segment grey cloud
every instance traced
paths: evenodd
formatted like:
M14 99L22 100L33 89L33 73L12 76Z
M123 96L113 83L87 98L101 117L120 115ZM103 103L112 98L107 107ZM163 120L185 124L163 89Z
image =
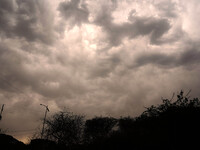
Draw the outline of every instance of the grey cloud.
M138 67L146 65L151 64L157 65L161 67L174 67L174 65L176 62L176 57L173 55L168 55L160 53L149 53L145 54L140 54L142 55L137 58L136 59L135 61L137 65L136 66Z
M180 67L189 68L198 64L200 64L200 52L197 48L194 48L190 49L186 49L181 52L180 53L176 52L172 54L167 54L169 55L162 53L150 53L142 54L138 57L136 58L135 63L136 63L135 68L136 66L138 67L150 64L156 65L163 68L169 68Z
M158 19L151 17L147 18L143 17L144 18L139 17L135 17L131 16L130 15L129 20L133 22L131 23L132 25L136 36L142 35L142 36L146 35L150 35L150 42L153 44L162 44L162 40L160 38L170 29L170 25L167 19Z
M155 5L158 10L160 10L161 15L160 13L160 15L168 18L168 17L172 18L176 18L177 16L177 5L174 1L173 3L171 0L169 1L165 1L159 2Z
M47 5L45 0L41 1L37 0L33 1L19 0L13 1L9 0L5 2L6 1L2 0L0 2L0 19L1 23L0 28L0 33L1 33L9 37L17 37L24 38L29 41L40 41L44 43L48 44L52 43L54 38L53 23L52 24L53 19L49 10L48 9Z
M64 19L69 20L69 21L71 25L72 26L76 25L80 26L82 23L86 23L88 22L89 10L88 10L86 5L85 3L81 3L81 1L79 0L73 0L69 1L65 1L60 3L58 9L59 10L62 17L64 17Z
M112 54L109 56L102 58L97 58L96 63L92 64L88 70L89 72L89 78L99 78L97 77L104 78L109 77L110 74L113 73L118 66L123 63L123 61L120 55L121 54L120 52L118 53Z
M33 84L34 86L34 78L30 78L23 65L29 62L28 60L21 52L9 47L3 43L0 43L0 66L1 70L0 75L0 87L2 91L8 91L12 93L17 93L19 92L18 88L21 91L25 90L28 85Z
M12 23L12 19L9 18L13 17L14 9L14 5L12 0L0 0L0 23L1 21L0 26L0 34L3 34L7 36L11 34L12 31L9 30L13 27Z
M77 79L72 81L71 78L68 74L64 74L66 70L60 70L53 67L46 68L42 66L49 62L44 62L38 67L35 70L31 68L40 63L40 59L37 59L38 62L34 62L32 57L42 56L39 54L35 54L31 57L25 57L29 53L12 48L8 46L3 43L0 43L0 66L1 70L0 75L0 89L3 91L9 91L12 93L19 92L19 91L24 91L28 90L32 92L37 93L45 97L49 97L50 98L63 96L66 97L73 97L77 95L81 94L87 91L87 87L84 86L82 82ZM47 59L43 55L43 59ZM55 64L50 64L53 66ZM29 67L26 66L31 66Z
M14 1L10 0L1 0L0 2L1 6L0 4L1 11L5 11L12 12L14 9Z
M132 13L130 13L129 20L131 22L127 22L122 24L117 24L113 23L113 19L111 15L111 12L106 9L106 7L103 7L102 10L101 14L100 12L99 14L94 22L96 24L104 28L105 31L107 32L109 41L110 41L111 45L116 46L120 44L123 38L127 37L131 39L135 38L139 36L150 36L150 42L153 44L162 44L162 40L160 38L170 29L170 25L167 19L162 19L150 17L142 17L132 16Z
M200 63L200 50L197 48L193 48L185 50L179 57L178 60L178 64L183 65L189 66L193 65L198 64Z

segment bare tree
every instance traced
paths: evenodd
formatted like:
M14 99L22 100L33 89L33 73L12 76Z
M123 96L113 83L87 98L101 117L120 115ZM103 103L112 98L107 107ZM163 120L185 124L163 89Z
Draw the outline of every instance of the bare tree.
M68 146L74 145L76 144L80 144L82 139L82 133L84 126L84 116L80 115L76 115L70 112L62 112L64 111L57 113L51 117L52 118L46 120L46 127L44 131L44 138L52 140L65 145Z

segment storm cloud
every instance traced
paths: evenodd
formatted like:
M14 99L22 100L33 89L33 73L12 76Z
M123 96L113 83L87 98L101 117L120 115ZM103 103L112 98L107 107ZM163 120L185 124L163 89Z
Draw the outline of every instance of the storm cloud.
M108 12L106 7L103 7L102 10L101 14L96 18L95 23L100 26L103 27L106 32L107 32L110 43L114 46L117 46L122 43L121 42L123 38L127 37L130 39L136 38L138 36L150 36L150 42L153 44L157 44L161 43L161 39L162 35L170 29L170 25L167 19L158 18L150 17L143 17L133 16L133 11L131 11L128 17L128 21L130 22L126 22L122 24L116 24L112 22L113 19L109 11Z
M134 67L138 67L150 64L157 65L155 66L162 67L172 68L181 67L188 68L188 69L192 67L193 68L194 68L199 65L200 61L200 50L196 48L199 48L197 47L195 48L191 47L193 48L182 50L184 51L174 53L172 54L165 54L158 52L160 53L150 53L142 54L136 58L136 61L135 61L137 65Z
M199 44L200 40L199 36L200 30L198 27L200 20L198 16L200 8L200 3L198 0L186 1L164 0L155 2L154 0L135 1L103 0L54 0L50 1L44 0L0 0L0 105L6 104L1 122L1 128L10 131L11 134L22 140L33 133L41 124L41 119L44 113L43 108L38 104L42 103L48 105L50 109L49 115L66 108L76 113L84 114L89 117L101 115L112 116L116 117L123 116L136 116L144 111L144 107L160 103L160 97L170 98L173 92L177 92L182 89L186 91L192 89L191 96L199 97L200 79L200 53ZM26 130L31 132L20 133L11 131L19 131ZM28 122L23 124L20 122Z
M52 42L54 37L52 29L53 19L51 15L51 13L48 9L48 5L47 1L40 1L38 0L30 1L16 0L18 1L8 0L1 0L0 3L1 10L0 11L0 19L1 23L0 28L0 32L4 35L8 37L11 37L24 38L29 41L40 41L49 44Z
M69 20L70 20L70 24L73 26L75 25L79 25L79 27L82 23L87 23L88 21L89 12L86 5L83 2L81 5L80 0L73 0L71 1L65 1L60 3L58 9L59 10L62 17L64 17L64 19Z

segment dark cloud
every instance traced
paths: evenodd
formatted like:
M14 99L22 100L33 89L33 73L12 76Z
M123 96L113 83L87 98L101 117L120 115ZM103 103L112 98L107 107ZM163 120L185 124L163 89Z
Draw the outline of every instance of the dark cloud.
M167 33L170 28L170 25L168 20L166 19L159 19L151 17L147 18L143 17L144 18L138 17L129 16L129 20L132 21L132 25L134 29L136 37L137 36L151 35L150 36L150 42L153 44L162 44L162 36L166 33Z
M9 89L9 85L17 83L20 76L23 75L23 71L24 72L22 68L22 60L25 60L21 54L14 51L10 48L6 47L8 46L3 46L1 42L0 47L0 66L1 70L0 75L1 86L0 84L1 89L10 90L14 90L12 89L13 88Z
M106 32L107 32L109 41L110 41L111 45L116 46L120 44L123 38L127 37L131 39L135 38L139 36L150 36L150 42L153 44L161 44L162 42L161 37L170 29L170 25L167 19L158 18L150 17L142 17L132 16L132 10L129 16L129 21L131 22L127 22L120 24L113 23L113 16L112 18L111 13L105 6L104 8L103 6L101 14L100 12L99 14L94 22L96 24L103 27Z
M1 0L0 3L1 4L0 7L1 11L3 11L12 12L14 9L14 1L10 0Z
M84 64L80 65L79 63L71 62L72 60L67 61L68 64L60 64L56 59L56 54L44 54L37 52L38 51L43 51L43 49L50 51L48 46L45 47L40 45L39 46L37 51L35 52L31 50L29 51L21 50L20 48L16 47L9 46L9 43L0 42L0 66L1 70L0 75L0 87L1 91L5 92L16 93L28 93L32 93L39 94L42 98L46 97L48 100L52 98L57 98L55 99L63 98L67 99L68 98L73 98L88 92L88 85L84 83L84 79L80 76L83 75L80 73L81 69L77 70L79 66L83 68ZM62 59L67 59L67 55ZM77 75L71 75L75 73ZM26 47L30 49L32 48Z
M168 55L160 53L146 53L148 54L143 54L137 58L136 57L136 61L135 61L137 65L136 66L138 67L150 64L157 65L161 67L174 67L174 63L176 63L176 57L172 55Z
M195 66L200 64L200 52L197 47L195 48L193 47L189 49L186 49L180 52L176 52L171 54L159 53L148 53L142 54L138 57L136 58L135 62L137 67L138 67L150 64L155 65L161 67L167 68L182 67L186 68L191 69L192 66Z
M7 36L8 37L15 37L24 38L29 41L40 41L44 43L49 44L53 42L54 36L52 23L53 19L54 18L48 16L52 14L48 10L46 1L41 1L37 0L33 1L19 0L14 1L10 0L6 1L5 0L1 0L0 3L0 19L1 23L0 28L0 33Z
M5 35L9 35L13 32L9 30L12 28L13 28L14 25L12 21L14 10L14 4L12 0L0 0L0 23L1 21L0 26L0 33Z
M177 64L184 66L190 66L190 67L192 66L200 63L200 53L199 46L197 47L185 50L179 57L177 62L178 62Z
M89 10L87 9L87 5L85 3L81 3L81 1L79 0L73 0L69 1L65 1L60 3L58 9L59 10L62 17L64 17L65 20L69 20L69 21L71 25L72 26L76 25L80 26L82 23L86 23L88 22Z

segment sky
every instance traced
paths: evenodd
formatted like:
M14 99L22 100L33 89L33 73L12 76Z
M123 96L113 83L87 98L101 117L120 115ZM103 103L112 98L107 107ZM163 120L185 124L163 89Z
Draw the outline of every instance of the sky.
M111 116L115 117L126 116L138 116L149 106L158 104L162 102L161 98L170 98L175 92L175 96L182 88L185 92L192 90L191 97L200 97L200 30L199 26L200 22L200 0L154 0L0 0L0 105L5 104L3 117L0 123L0 127L18 139L23 140L31 135L35 130L41 126L45 110L40 104L48 105L50 110L48 116L52 115L56 112L63 110L69 110L75 113L86 115L87 117L100 116Z

